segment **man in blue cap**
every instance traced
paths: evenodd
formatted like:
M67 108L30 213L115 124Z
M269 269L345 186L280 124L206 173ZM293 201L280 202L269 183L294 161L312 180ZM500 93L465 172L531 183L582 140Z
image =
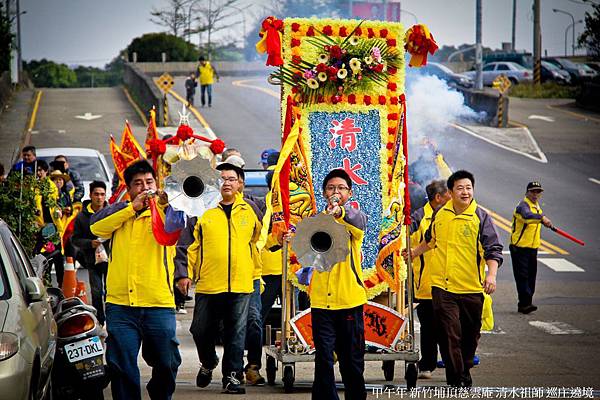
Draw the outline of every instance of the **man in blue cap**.
M261 163L264 170L268 170L267 169L269 165L268 161L271 154L277 153L277 150L270 148L272 149L267 149L262 152L261 155Z

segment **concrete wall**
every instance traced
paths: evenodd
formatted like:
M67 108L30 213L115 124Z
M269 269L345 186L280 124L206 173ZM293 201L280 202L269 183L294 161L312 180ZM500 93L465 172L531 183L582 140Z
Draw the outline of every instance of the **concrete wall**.
M215 61L211 63L220 76L237 76L260 75L266 75L274 68L265 66L264 62L260 61L254 62L223 62ZM129 64L134 65L142 72L151 76L159 76L163 73L166 72L172 75L187 75L195 70L198 64L197 62L169 62L165 63L155 62L139 62Z
M495 91L478 91L470 89L459 88L465 99L465 104L476 112L478 113L485 112L485 116L483 122L491 126L498 126L498 106L499 94ZM509 114L508 116L509 103L509 99L506 95L503 100L504 109L501 127L505 127L508 126Z
M156 122L158 126L163 126L164 116L164 103L163 96L161 92L153 81L151 77L139 69L138 64L126 63L124 67L123 78L124 84L130 93L136 103L144 113L148 113L153 106L156 108Z
M12 94L12 88L10 76L10 71L6 71L0 74L0 113L1 113Z

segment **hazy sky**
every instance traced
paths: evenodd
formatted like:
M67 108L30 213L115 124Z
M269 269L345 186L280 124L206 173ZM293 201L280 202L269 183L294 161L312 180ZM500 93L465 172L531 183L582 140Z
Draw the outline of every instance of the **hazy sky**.
M136 37L144 33L165 30L149 21L152 6L163 7L167 0L21 0L21 9L28 12L21 17L23 58L27 60L45 58L65 63L102 66L110 61ZM417 15L420 23L429 25L439 45L459 45L463 43L473 43L475 38L475 0L402 0L401 8ZM572 20L566 15L551 12L554 7L573 13L576 21L584 18L584 12L591 10L590 6L582 4L581 0L542 0L542 47L550 55L564 55L565 29ZM511 42L511 28L512 0L483 0L483 45L494 48L500 48L502 42ZM518 49L532 50L532 0L517 0L517 31L516 44ZM252 18L251 14L263 16L264 5L270 0L249 1L252 12L247 13L248 26ZM414 18L405 13L401 20L405 25L414 24ZM577 24L576 35L583 31L583 24ZM571 45L571 36L569 32L568 41L569 50ZM241 23L236 34L242 34ZM197 38L192 41L197 44Z

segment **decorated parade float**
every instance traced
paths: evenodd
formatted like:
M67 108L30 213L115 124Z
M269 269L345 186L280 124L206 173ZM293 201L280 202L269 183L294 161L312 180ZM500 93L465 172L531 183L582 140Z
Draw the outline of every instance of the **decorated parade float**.
M410 202L408 194L406 102L404 91L405 67L405 50L411 54L410 65L418 67L426 63L427 53L433 53L437 47L426 27L418 24L405 32L401 24L393 22L288 18L282 21L270 16L263 23L257 50L268 54L267 65L276 67L269 79L269 83L281 85L282 150L273 178L271 210L273 234L277 235L289 229L297 232L290 247L284 246L283 290L281 331L276 333L275 343L267 348L267 375L269 383L275 382L278 363L283 365L282 374L285 390L289 392L293 389L295 362L313 361L313 349L310 310L296 313L294 287L310 292L306 275L326 269L346 255L334 243L346 241L336 239L335 223L308 217L318 214L326 205L321 193L321 181L330 170L340 168L347 172L353 183L350 205L365 212L368 218L361 255L363 280L370 301L365 307L365 338L368 350L365 360L382 360L385 380L393 380L395 360L406 362L405 377L409 389L416 384L419 353L415 345L412 315L412 269L405 264L400 252L407 244L407 229L410 224Z

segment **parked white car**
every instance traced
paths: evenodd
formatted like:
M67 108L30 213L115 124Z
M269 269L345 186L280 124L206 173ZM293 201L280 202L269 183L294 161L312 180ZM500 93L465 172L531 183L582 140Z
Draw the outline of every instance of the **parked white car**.
M533 74L532 70L526 68L514 62L491 62L483 66L483 84L487 86L491 86L495 78L503 74L514 84L529 82L533 82ZM462 73L475 81L476 71L473 70Z

